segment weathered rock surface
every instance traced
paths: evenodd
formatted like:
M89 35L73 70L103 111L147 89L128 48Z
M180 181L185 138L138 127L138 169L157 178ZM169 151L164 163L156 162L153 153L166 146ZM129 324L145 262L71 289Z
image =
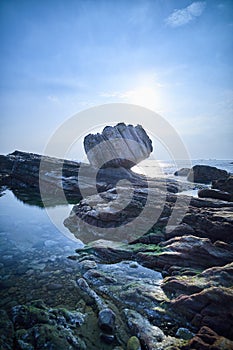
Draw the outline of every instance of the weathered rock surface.
M48 171L41 172L41 178L48 187L45 186L52 195L60 188L66 189L68 197L82 199L79 180L90 190L89 195L74 207L66 223L71 231L88 243L84 248L77 251L77 255L72 258L77 273L74 283L79 305L84 305L78 316L87 317L88 321L75 325L64 313L38 304L16 307L11 319L7 319L0 337L6 343L4 347L11 346L12 342L7 342L3 333L12 334L19 349L29 348L35 341L35 334L41 334L41 341L38 346L42 349L46 341L50 344L55 344L57 348L85 349L85 342L90 350L95 349L97 345L85 337L82 341L80 327L84 327L86 333L90 334L91 327L95 329L95 337L104 349L126 349L128 340L132 336L139 340L140 347L148 349L230 349L232 344L233 314L232 306L233 302L232 288L233 282L233 203L220 200L193 198L175 194L178 190L177 182L160 179L145 181L145 178L121 167L101 169L97 175L97 186L101 196L91 194L96 185L93 181L94 167L86 165L86 175L78 179L80 167L77 163L68 161L63 170L63 161L47 157L45 161ZM3 168L0 182L11 188L23 199L29 188L38 193L39 179L40 155L27 155L17 152L0 158ZM152 226L144 235L134 238L133 231L130 244L119 242L113 242L114 237L110 235L107 241L99 238L107 238L103 232L106 227L118 229L120 234L124 225L140 215L148 197L148 188L152 199L148 214L141 222L141 228L145 228L151 219ZM105 309L110 309L116 316L110 332L105 326L98 327L98 317ZM186 328L188 333L198 333L182 348L184 341L176 336L178 329ZM166 226L175 206L182 213L181 222L170 226ZM132 193L126 182L117 186L119 179L126 179L133 185ZM83 232L82 222L90 224L90 230ZM51 283L49 288L61 288L62 283ZM0 285L4 288L7 281L3 280ZM128 204L129 192L133 195ZM122 242L126 238L123 231ZM0 316L6 317L4 311ZM63 336L58 339L60 332Z
M152 147L152 143L142 126L138 125L135 127L132 125L125 125L124 123L120 123L113 127L109 126L104 128L101 134L90 134L85 137L84 142L84 148L90 164L98 168L105 167L119 167L130 168L146 158L148 158L153 149Z
M233 177L232 175L224 179L216 180L212 182L212 188L214 189L218 189L218 190L227 192L233 195Z
M233 276L233 263L220 267L216 267L210 268L200 273L193 274L192 276L182 275L171 276L164 279L162 287L165 292L172 297L168 307L183 315L194 327L198 329L204 326L209 327L220 335L228 338L233 339L233 310L232 306L233 296L232 290ZM195 338L189 344L194 344ZM217 344L219 343L215 342L216 349L218 349ZM228 341L225 338L225 340L228 345ZM225 306L229 304L229 308Z
M232 350L233 348L233 342L226 338L222 336L220 336L215 332L207 326L203 326L196 335L191 339L187 345L182 347L182 350L191 350L189 349L198 350Z
M175 171L174 175L177 176L188 176L189 173L191 169L189 168L182 168L180 169L176 171Z
M231 194L227 192L222 191L214 189L200 189L198 192L198 196L201 198L211 198L223 200L228 201L232 201L233 198Z
M110 168L100 169L96 175L96 170L92 166L71 161L30 153L16 151L6 156L0 154L0 186L6 186L12 190L17 198L29 204L53 205L65 203L68 201L72 203L76 203L83 198L80 188L84 191L86 196L91 195L97 191L102 192L114 187L121 180L125 180L129 181L134 185L141 187L146 187L147 183L145 177L135 173L130 170L121 167L117 168ZM178 191L173 187L170 185L171 191ZM82 172L80 175L80 166L82 166ZM43 198L43 204L41 198L41 193Z
M147 226L149 229L159 220L170 215L172 202L177 200L169 193L174 190L175 184L170 182L167 183L163 180L151 181L150 188L144 187L139 187L135 186L134 188L120 186L101 193L101 197L98 195L87 197L74 206L68 218L64 220L64 224L74 235L85 243L102 238L109 240L121 241L126 240L131 241L137 239L141 232L145 232ZM106 228L110 231L105 232L104 228ZM168 199L170 204L165 204ZM130 224L130 228L128 228L127 224Z
M200 292L189 295L179 295L176 299L172 300L170 305L176 312L180 313L194 326L198 328L206 326L212 329L222 335L230 339L233 339L233 293L232 288L220 287L210 287Z
M18 305L12 308L12 316L14 327L14 334L12 339L14 339L14 347L10 349L16 348L21 350L28 349L35 349L42 350L46 348L53 349L69 349L86 350L86 345L77 335L75 329L81 326L84 321L84 315L76 311L70 312L64 309L55 309L47 308L43 302L39 301L35 301L26 305Z
M210 183L215 180L224 179L225 179L230 175L227 171L213 167L205 165L197 165L193 166L187 177L187 180L192 182L201 183L206 183L206 184Z

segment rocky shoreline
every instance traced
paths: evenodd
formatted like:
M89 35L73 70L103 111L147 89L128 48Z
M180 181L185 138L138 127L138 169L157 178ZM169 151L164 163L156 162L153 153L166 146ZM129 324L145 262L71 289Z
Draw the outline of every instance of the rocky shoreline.
M233 202L219 199L196 198L183 195L178 181L159 178L148 180L126 168L118 167L104 167L99 169L96 184L92 183L95 170L92 165L85 165L85 177L78 175L82 164L43 156L45 167L41 167L42 156L16 151L8 156L1 156L1 189L9 188L21 200L28 202L26 192L32 191L35 204L39 202L41 206L54 205L64 198L75 205L64 223L74 235L84 241L86 245L69 256L64 266L59 268L59 272L53 275L53 270L48 267L45 259L43 274L50 274L53 288L49 291L46 287L41 294L43 301L36 301L34 293L29 299L1 301L1 314L0 349L74 349L151 350L155 349L168 350L189 350L193 349L214 350L233 349ZM139 218L147 202L149 195L151 199L151 204L147 213L134 225L135 218ZM115 209L127 201L129 190L132 195L130 202L120 211ZM89 195L84 198L80 189L84 185L90 190ZM1 286L6 296L12 286L7 286L2 279ZM129 223L132 232L127 236L121 234ZM46 190L46 202L40 191L41 182ZM22 273L21 283L26 283L28 275ZM55 294L53 302L46 297L51 292ZM142 226L150 228L140 236ZM1 267L7 274L7 265L3 262ZM64 292L73 296L65 300ZM117 186L118 181L123 179L127 181ZM93 187L97 187L97 193L92 194ZM133 187L133 191L129 187L129 181ZM115 240L112 232L118 236ZM149 223L153 216L153 224ZM176 215L171 219L175 210Z

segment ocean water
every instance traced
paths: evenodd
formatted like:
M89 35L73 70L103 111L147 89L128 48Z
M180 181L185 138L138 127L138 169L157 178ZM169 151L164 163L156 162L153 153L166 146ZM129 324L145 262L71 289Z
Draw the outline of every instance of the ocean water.
M67 259L67 256L74 254L75 249L83 246L82 242L76 239L63 225L63 220L68 216L72 206L68 204L45 209L35 205L30 205L30 197L28 202L23 202L16 198L10 190L5 190L0 198L0 307L8 309L14 304L23 303L35 299L41 299L48 300L50 305L58 305L65 301L73 307L76 303L75 298L70 291L70 281L75 278L75 262ZM171 177L178 178L173 175L174 171L183 166L187 166L187 162L180 161L178 165L170 161L162 161L146 160L136 168L137 172L144 172L150 177L159 176ZM191 164L204 164L218 167L227 171L233 173L233 165L231 160L193 160ZM195 194L195 188L188 193L187 194ZM179 181L185 181L185 178L180 178Z
M221 160L211 159L205 160L207 159L184 160L178 160L174 161L170 160L160 160L148 159L143 161L132 169L135 170L133 171L144 174L150 177L155 177L160 175L173 178L174 172L182 168L189 168L195 165L206 165L216 167L227 171L233 174L233 160Z

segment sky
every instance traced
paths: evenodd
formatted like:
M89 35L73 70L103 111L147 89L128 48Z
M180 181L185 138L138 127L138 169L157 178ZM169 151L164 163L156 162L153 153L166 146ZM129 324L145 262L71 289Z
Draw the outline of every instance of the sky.
M199 1L177 0L45 0L0 0L0 149L0 153L7 154L17 149L30 152L43 153L48 142L55 130L73 115L90 107L111 103L130 103L148 108L160 114L179 134L189 152L191 158L232 159L233 136L233 0L213 0ZM97 117L93 118L93 127L100 125ZM85 128L85 120L80 120L81 126ZM119 115L119 122L124 121Z

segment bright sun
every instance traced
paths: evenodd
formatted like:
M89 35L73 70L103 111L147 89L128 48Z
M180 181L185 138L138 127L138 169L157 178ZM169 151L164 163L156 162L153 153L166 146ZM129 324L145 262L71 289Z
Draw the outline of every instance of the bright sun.
M158 101L158 94L155 88L143 86L138 88L130 90L125 93L123 97L130 103L140 105L150 109L155 109Z

